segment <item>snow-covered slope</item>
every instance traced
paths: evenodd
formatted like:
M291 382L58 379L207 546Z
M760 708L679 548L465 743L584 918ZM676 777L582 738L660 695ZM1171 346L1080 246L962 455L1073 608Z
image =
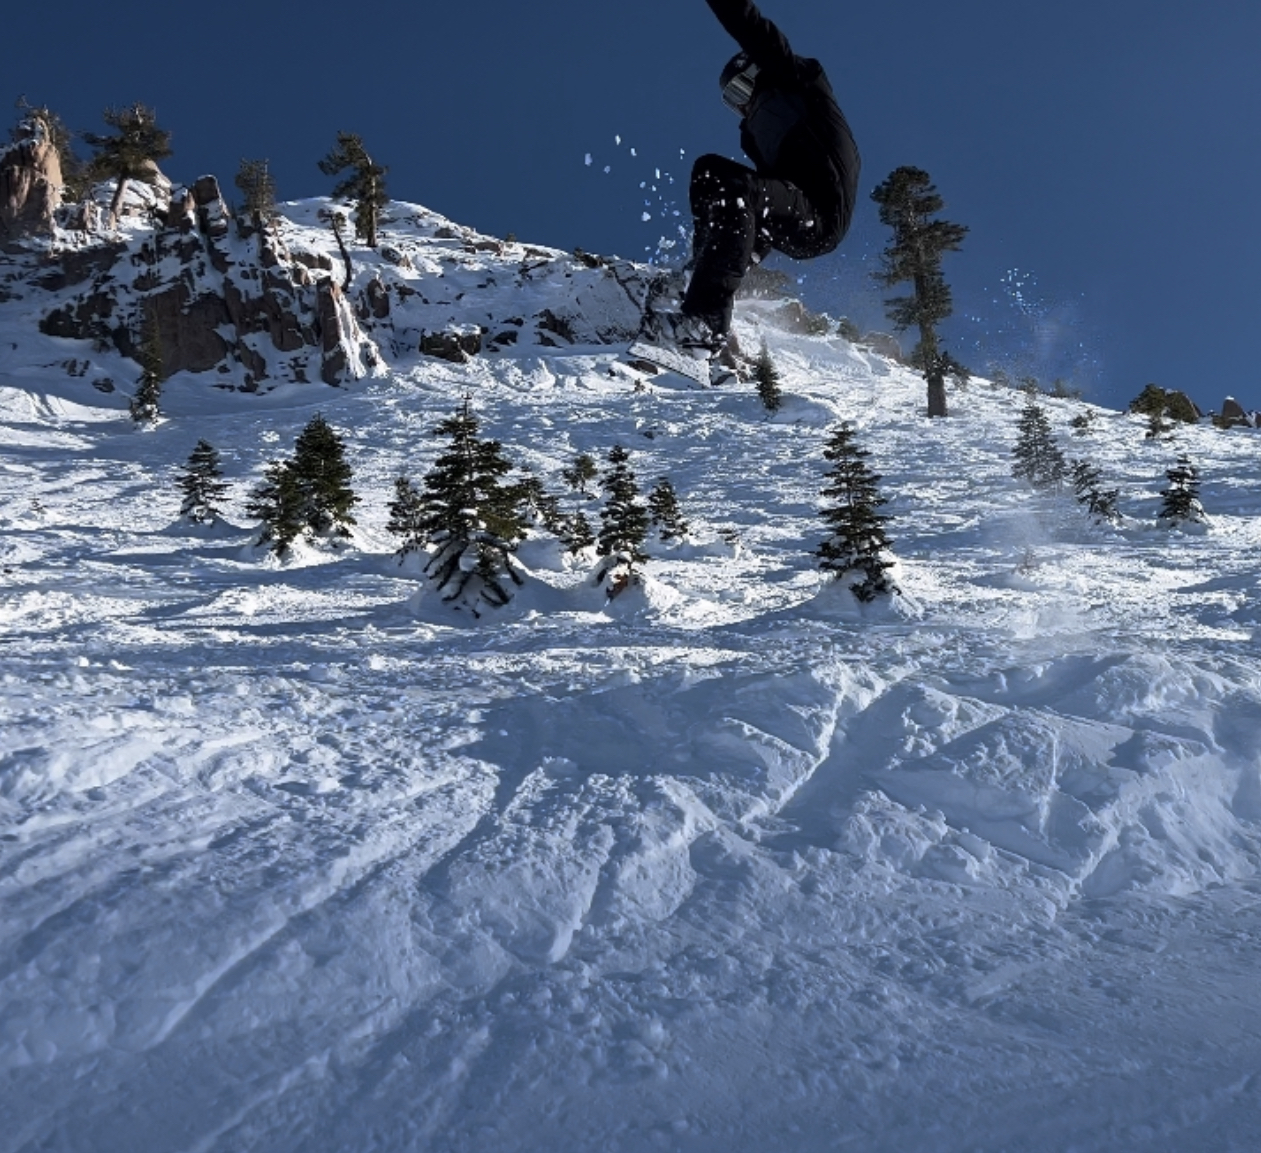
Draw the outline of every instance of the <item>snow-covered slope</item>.
M1129 519L1119 532L1091 528L1068 498L1035 496L1008 476L1018 397L979 381L952 395L949 421L924 420L921 379L841 339L790 335L772 325L770 306L748 301L737 314L745 346L765 338L785 377L786 408L768 421L749 385L699 391L624 367L618 346L519 343L461 366L399 353L382 373L341 387L289 383L255 396L214 389L190 373L167 382L164 424L133 432L122 400L59 366L89 357L120 382L128 362L9 322L0 335L0 1150L727 1150L1000 1151L1252 1149L1261 1126L1261 1013L1256 1004L1261 788L1257 442L1251 432L1182 428L1175 447L1146 444L1136 419L1100 410L1087 438L1066 435L1080 402L1045 401L1065 449L1099 463ZM532 577L510 608L475 625L422 597L384 528L395 475L422 476L439 447L429 432L467 396L508 455L556 490L573 455L627 445L641 482L669 474L695 530L692 544L654 557L647 590L608 604L543 540L522 547ZM824 434L839 418L854 420L882 476L905 595L892 608L859 611L823 584L813 565ZM248 490L317 410L345 435L361 504L355 548L260 561L241 510ZM497 277L503 250L459 245L463 301L442 323L479 323L519 298L522 317L575 299L563 269L547 287ZM237 527L198 533L177 524L172 475L203 436L224 453ZM1176 447L1200 464L1211 532L1187 536L1155 528L1157 494Z

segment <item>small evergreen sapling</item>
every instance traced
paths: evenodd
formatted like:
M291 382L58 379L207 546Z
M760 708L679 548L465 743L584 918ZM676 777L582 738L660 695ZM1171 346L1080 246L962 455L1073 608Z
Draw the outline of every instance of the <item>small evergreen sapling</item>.
M152 315L147 315L144 322L138 353L138 359L142 370L135 394L129 399L129 413L135 424L150 424L156 422L161 414L160 401L162 386L162 348L157 324Z
M1017 442L1013 449L1012 475L1018 479L1026 479L1036 490L1059 489L1067 473L1067 466L1063 456L1053 437L1047 416L1032 394L1028 393L1018 424Z
M780 385L781 377L764 340L758 355L754 362L753 373L756 390L759 398L768 412L773 414L782 407L783 397Z
M194 524L211 524L220 517L220 503L230 486L222 480L222 473L218 451L204 439L200 439L189 456L185 471L177 479L177 487L184 493L179 515Z
M268 544L275 555L283 558L288 552L291 544L303 530L302 509L302 495L290 461L270 460L264 471L264 479L251 493L246 506L247 514L261 522L259 535L256 543L260 546Z
M562 479L573 489L585 496L593 498L595 494L591 493L587 485L598 477L598 466L596 460L588 454L583 453L576 456L571 466L561 471Z
M640 493L635 475L629 465L629 452L617 444L608 453L608 468L600 479L608 499L600 514L601 525L597 539L597 554L605 560L597 569L595 584L603 584L607 581L606 589L610 600L639 578L635 565L641 565L649 559L643 548L649 527L649 513L640 500Z
M1175 528L1186 523L1203 524L1208 520L1199 498L1200 483L1198 471L1186 454L1179 454L1174 466L1164 473L1170 486L1160 492L1163 499L1158 516L1159 522L1166 527Z
M659 539L666 544L681 542L685 539L689 531L689 525L682 515L675 490L669 478L663 477L658 479L648 496L648 507L650 526L656 529Z
M1092 519L1101 524L1119 524L1122 518L1117 506L1119 490L1115 489L1105 490L1100 488L1101 470L1090 462L1083 460L1076 460L1071 463L1070 474L1076 500L1084 506Z
M448 437L448 443L425 478L423 534L432 551L424 571L445 602L468 609L478 618L482 604L498 607L508 604L512 594L505 581L519 586L524 582L510 556L526 533L516 486L504 485L503 479L513 466L504 458L500 442L478 438L479 423L466 399L460 412L438 425L433 434Z
M402 561L410 554L422 552L426 544L425 519L425 502L422 494L407 476L401 474L394 482L395 496L388 506L389 517L386 530L401 539L401 543L395 555Z
M565 520L556 497L545 490L542 480L536 475L528 474L511 489L524 523L529 527L540 526L548 532L561 536L565 529Z
M855 573L859 579L846 582L856 598L864 603L900 592L888 573L894 563L887 557L891 547L884 527L890 518L877 510L887 502L878 493L879 475L873 473L866 463L870 453L856 443L853 425L844 421L829 438L824 449L824 457L833 464L825 475L828 479L821 492L827 501L820 514L831 534L818 548L819 567L841 581Z
M564 531L561 537L569 554L576 554L590 548L596 544L596 536L588 518L583 511L579 510L566 519Z

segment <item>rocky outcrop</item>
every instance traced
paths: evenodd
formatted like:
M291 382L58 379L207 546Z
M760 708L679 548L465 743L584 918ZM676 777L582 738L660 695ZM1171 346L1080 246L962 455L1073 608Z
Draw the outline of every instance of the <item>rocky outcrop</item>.
M61 203L62 177L60 159L48 125L40 116L34 116L18 125L16 140L0 153L0 242L12 242L36 235L49 235L53 231L56 212Z
M479 328L467 326L453 326L445 331L422 334L420 349L422 354L456 363L466 363L482 351L482 333Z
M1232 397L1226 397L1223 402L1220 417L1220 424L1225 427L1233 427L1237 426L1252 427L1252 421L1245 409Z
M174 188L151 233L133 241L104 241L47 259L33 283L63 298L43 316L39 328L48 335L88 340L136 359L145 325L156 326L164 377L180 372L213 372L235 387L254 392L269 381L307 382L317 377L332 385L363 374L374 355L356 317L328 270L331 261L291 256L273 230L250 230L247 237L234 236L232 217L215 178L207 176L187 188ZM367 296L367 317L388 315L388 296L381 285ZM66 298L65 289L79 289Z

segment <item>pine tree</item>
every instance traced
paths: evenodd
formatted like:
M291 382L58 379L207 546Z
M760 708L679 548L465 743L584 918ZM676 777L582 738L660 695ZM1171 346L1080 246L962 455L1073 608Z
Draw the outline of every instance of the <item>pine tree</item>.
M247 514L261 522L257 545L271 544L273 553L282 557L287 553L291 544L303 530L303 495L290 461L271 460L265 468L263 481L252 491L246 506Z
M1192 424L1198 423L1199 415L1194 405L1186 395L1175 390L1166 390L1153 383L1149 383L1131 403L1129 407L1129 412L1160 418L1168 417L1175 421Z
M214 522L220 515L219 503L229 489L229 485L223 481L218 451L204 439L200 439L189 456L185 472L177 478L177 487L184 493L180 515L195 524L206 524Z
M754 362L753 375L758 396L769 413L775 413L782 407L783 397L780 385L780 373L775 365L764 340L758 355Z
M675 491L670 480L666 477L661 477L655 484L648 497L648 507L650 526L657 529L660 540L665 543L683 540L688 534L689 526L682 516Z
M596 544L596 537L589 520L583 511L579 510L567 519L562 537L568 553L575 554Z
M889 317L898 331L916 327L920 337L911 361L926 374L929 417L947 416L945 375L967 375L960 365L939 347L936 326L953 312L952 296L942 273L941 263L944 253L960 250L967 227L930 218L945 206L927 172L914 167L900 167L871 193L877 203L881 222L893 229L893 241L883 254L884 268L874 276L884 288L907 282L912 285L912 295L886 300Z
M302 493L302 518L305 528L313 535L347 538L351 535L348 527L356 523L349 510L360 501L350 486L353 471L346 460L343 440L318 412L307 424L297 438L291 468Z
M382 209L389 202L384 179L388 169L375 163L368 154L360 136L354 133L338 132L336 146L318 164L320 171L329 176L337 176L348 169L348 174L337 183L332 192L333 198L352 200L355 205L356 234L371 248L377 247L377 235Z
M1067 465L1052 435L1050 424L1045 412L1035 399L1029 392L1018 423L1018 436L1013 451L1012 475L1018 479L1026 479L1036 489L1058 489L1067 474Z
M1167 527L1176 527L1184 523L1203 523L1208 519L1199 498L1199 473L1186 454L1180 454L1174 466L1166 471L1165 475L1169 482L1169 487L1161 491L1162 505L1158 515L1159 521Z
M528 474L512 488L512 493L525 523L532 526L542 526L546 531L560 535L564 532L565 520L556 497L546 492L541 479L533 474Z
M598 466L596 460L590 455L584 453L576 456L571 467L563 470L561 474L563 479L571 488L588 497L594 496L588 489L587 485L598 477Z
M1085 506L1092 519L1101 524L1119 524L1122 518L1117 506L1120 491L1116 489L1104 490L1100 488L1101 471L1096 465L1084 460L1076 460L1071 463L1070 474L1075 496L1078 502Z
M422 551L426 543L425 522L425 504L422 494L405 474L395 479L395 499L387 506L390 516L386 530L401 538L401 544L396 553L400 561L410 553Z
M446 601L467 605L476 617L480 601L499 608L512 599L504 578L519 586L523 581L509 556L526 533L514 487L501 482L512 466L504 457L499 441L479 439L479 424L466 399L460 412L439 424L434 433L449 438L449 443L425 478L423 532L433 551L424 571Z
M85 141L97 150L89 166L92 176L99 179L115 179L117 183L111 204L109 218L111 228L117 224L128 180L152 183L158 174L157 163L171 155L170 133L157 127L155 111L138 103L122 109L109 108L104 111L103 118L107 125L117 130L114 135L85 134Z
M649 559L643 548L649 526L649 513L640 500L640 493L634 472L630 468L628 450L616 444L608 453L608 468L600 480L608 499L600 514L601 527L597 537L597 554L606 559L597 571L595 583L600 584L612 576L609 593L611 599L637 579L635 565L645 563Z
M141 339L138 350L138 359L142 370L135 394L129 399L129 414L136 424L154 423L160 415L160 401L162 386L162 350L160 337L156 321L152 314L147 314L143 323Z
M887 502L878 493L879 475L873 473L866 463L870 453L856 443L853 426L844 421L829 438L824 449L824 457L833 464L826 474L828 482L820 492L830 501L820 512L831 534L816 551L822 569L841 579L856 573L862 578L847 585L860 601L867 602L899 591L888 574L894 563L886 557L892 547L883 528L890 518L877 510Z
M244 197L243 211L247 214L254 229L261 231L269 228L279 214L276 199L276 185L270 173L268 159L242 159L234 183Z

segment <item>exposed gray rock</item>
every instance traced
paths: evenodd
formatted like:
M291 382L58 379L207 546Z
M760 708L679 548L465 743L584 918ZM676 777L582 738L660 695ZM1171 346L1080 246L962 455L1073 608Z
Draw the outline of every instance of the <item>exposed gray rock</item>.
M903 356L900 344L896 338L890 334L879 332L870 332L863 335L861 343L877 354L896 360L901 361Z
M481 352L483 335L480 329L467 326L454 326L444 331L423 334L420 343L420 350L422 354L457 363L466 363Z
M1252 426L1252 422L1246 410L1232 397L1227 397L1223 402L1221 412L1221 421L1230 425Z
M33 116L18 125L17 139L0 153L0 241L16 241L33 235L50 235L54 228L56 212L61 202L62 176L60 160L48 125L41 116Z

